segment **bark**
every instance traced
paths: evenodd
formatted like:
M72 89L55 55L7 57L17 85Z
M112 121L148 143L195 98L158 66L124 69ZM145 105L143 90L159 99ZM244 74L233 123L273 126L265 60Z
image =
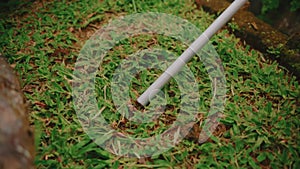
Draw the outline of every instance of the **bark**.
M34 156L34 142L33 133L30 127L29 128L28 113L26 107L26 103L20 87L20 84L17 77L14 73L12 69L7 63L4 58L0 57L0 169L25 169L34 168L33 162Z

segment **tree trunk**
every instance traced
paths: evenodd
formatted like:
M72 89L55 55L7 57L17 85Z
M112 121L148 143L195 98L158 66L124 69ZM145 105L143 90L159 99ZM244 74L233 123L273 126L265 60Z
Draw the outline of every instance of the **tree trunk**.
M0 56L0 169L25 169L34 168L33 162L34 158L34 142L33 133L29 126L28 113L26 107L26 103L23 95L21 91L20 84L18 80L11 67L6 63L5 59Z

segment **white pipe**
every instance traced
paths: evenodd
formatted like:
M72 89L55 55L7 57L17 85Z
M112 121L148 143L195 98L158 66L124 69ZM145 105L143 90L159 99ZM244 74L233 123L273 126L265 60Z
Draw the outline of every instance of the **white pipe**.
M195 55L197 51L199 51L220 28L228 22L231 18L247 1L248 0L236 0L209 26L189 47L189 48L185 50L177 60L170 66L168 68L147 90L140 96L137 100L140 104L144 106L148 104L151 99L155 96L166 83L168 83L171 78L171 77L175 76L188 61Z

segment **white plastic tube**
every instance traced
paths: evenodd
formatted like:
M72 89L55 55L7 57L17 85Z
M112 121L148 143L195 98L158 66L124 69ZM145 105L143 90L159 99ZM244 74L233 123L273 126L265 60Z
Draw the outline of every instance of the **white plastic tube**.
M165 84L169 82L171 78L177 74L181 69L197 52L198 51L203 48L205 44L207 44L210 38L224 25L228 22L231 18L247 1L248 0L236 0L209 26L189 47L189 48L184 51L181 55L172 65L168 67L166 71L151 85L137 100L140 104L144 106L148 104L151 99L158 93Z

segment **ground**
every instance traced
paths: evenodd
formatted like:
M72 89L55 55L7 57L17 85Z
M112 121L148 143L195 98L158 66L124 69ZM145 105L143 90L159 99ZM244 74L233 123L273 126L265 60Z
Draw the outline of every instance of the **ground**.
M198 9L194 1L133 1L122 0L117 2L105 1L37 1L17 4L10 9L2 10L0 24L0 53L6 57L20 77L23 91L30 105L30 117L31 125L35 127L36 156L35 161L36 168L214 168L300 168L299 153L299 85L295 78L287 73L285 68L268 59L225 29L220 30L212 39L210 43L214 46L220 57L225 72L227 89L225 109L220 124L214 134L207 142L200 144L195 141L194 135L201 131L202 123L210 108L210 99L212 98L211 81L203 65L196 56L187 64L197 79L200 96L199 121L193 128L189 136L172 149L160 155L146 158L127 158L114 155L98 146L83 130L76 115L72 94L72 83L75 78L73 72L78 55L82 47L94 32L115 18L133 13L150 11L168 13L185 19L197 26L202 32L217 17ZM157 35L132 37L124 40L108 52L104 60L106 64L99 70L96 76L96 82L97 104L103 115L114 127L125 134L131 134L137 137L148 137L165 131L176 117L180 99L176 83L171 82L164 90L168 95L171 103L163 116L156 121L138 126L120 117L120 113L116 111L111 99L110 82L114 70L121 61L138 50L156 47L163 47L179 55L187 46L174 39ZM133 99L144 90L146 86L157 77L159 72L154 70L147 72L142 76L137 76L130 89L130 95Z

